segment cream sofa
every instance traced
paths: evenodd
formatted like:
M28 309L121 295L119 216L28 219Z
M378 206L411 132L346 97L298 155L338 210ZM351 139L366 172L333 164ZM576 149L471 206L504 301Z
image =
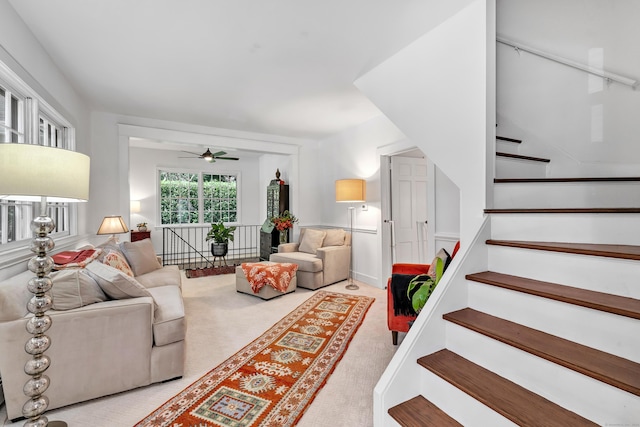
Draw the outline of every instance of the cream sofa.
M53 274L54 287L52 291L55 309L48 311L53 323L47 334L53 342L46 354L51 358L51 366L46 372L52 382L45 394L49 399L51 409L183 376L186 328L181 290L181 274L176 266L161 266L154 256L155 264L149 272L131 263L131 269L137 273L134 281L120 277L112 268L96 260L81 268L64 270ZM23 385L29 378L23 371L25 363L30 357L24 350L24 344L30 336L25 329L27 314L26 305L31 296L26 287L27 281L35 275L27 271L0 283L0 371L8 417L13 420L22 417L22 406L27 399L23 393ZM116 288L103 288L110 279ZM125 242L135 250L138 243ZM136 253L122 251L136 259ZM67 287L63 282L78 285Z
M297 276L297 286L313 290L347 279L349 274L351 250L351 234L343 229L323 229L301 228L299 242L280 244L277 253L271 254L269 260L273 262L283 262L294 263L298 265Z

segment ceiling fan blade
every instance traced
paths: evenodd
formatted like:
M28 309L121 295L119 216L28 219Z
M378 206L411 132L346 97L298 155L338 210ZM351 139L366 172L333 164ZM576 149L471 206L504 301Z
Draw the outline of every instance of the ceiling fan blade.
M199 157L203 156L199 153L196 153L187 151L181 150L182 152L194 155L198 157Z
M239 160L239 158L233 157L225 157L215 156L216 159L231 160Z
M215 157L217 157L225 155L227 153L224 151L221 151L211 154Z

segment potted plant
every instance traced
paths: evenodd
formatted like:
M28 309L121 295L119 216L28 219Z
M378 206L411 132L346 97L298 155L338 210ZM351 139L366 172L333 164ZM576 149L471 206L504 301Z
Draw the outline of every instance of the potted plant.
M139 232L143 232L147 231L147 223L145 222L141 222L143 223L139 223L136 225Z
M271 221L279 232L279 243L282 244L288 242L288 230L292 228L294 223L296 223L298 220L290 211L286 210L278 216L271 218Z
M206 241L213 240L211 244L211 252L214 257L221 257L226 256L228 249L228 241L234 241L234 233L237 227L226 227L222 221L219 222L211 224L211 228L206 236Z

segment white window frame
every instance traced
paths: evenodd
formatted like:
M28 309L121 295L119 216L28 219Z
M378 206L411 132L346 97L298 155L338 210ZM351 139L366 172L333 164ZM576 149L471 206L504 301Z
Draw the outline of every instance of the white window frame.
M212 170L203 171L199 169L191 169L162 167L157 167L156 170L157 208L157 227L179 227L208 225L209 223L203 222L204 218L203 174L214 175L224 175L235 176L236 188L236 221L230 222L225 222L225 224L240 225L241 211L241 175L240 171L210 171ZM161 184L160 175L162 172L171 173L183 173L196 174L198 178L198 223L192 223L162 224L162 205Z
M54 108L5 64L0 61L0 86L5 92L5 105L10 106L11 98L6 96L7 91L18 99L18 110L21 114L18 123L18 143L35 143L75 151L75 129L67 119ZM32 203L30 210L28 204L2 200L0 204L0 254L6 254L12 251L28 247L32 237L30 229L30 223L33 216L39 214L39 203ZM77 235L78 214L76 205L72 203L48 205L49 215L57 222L57 228L62 230L51 234L54 239ZM21 227L15 231L15 240L8 242L8 214L10 206L16 206L16 215L18 210L21 218ZM47 138L43 141L40 140L40 122L42 118L45 127L53 127L58 130L59 137L54 140ZM5 137L0 143L10 142L11 138ZM17 133L13 130L4 134L8 135Z

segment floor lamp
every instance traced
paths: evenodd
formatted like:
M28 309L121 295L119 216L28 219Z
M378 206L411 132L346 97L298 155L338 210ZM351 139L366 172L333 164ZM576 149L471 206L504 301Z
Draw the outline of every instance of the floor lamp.
M26 420L24 427L62 427L68 425L61 421L50 421L43 415L50 402L44 394L50 383L50 379L43 373L50 367L51 359L43 353L51 346L51 339L44 333L51 327L52 319L45 313L52 305L52 299L46 292L52 288L52 282L48 275L54 264L52 258L46 254L53 249L55 245L49 233L55 230L55 224L47 213L47 202L58 202L87 201L89 192L89 179L90 161L88 156L67 150L30 144L0 143L0 198L16 201L33 201L40 202L39 216L32 220L31 226L34 236L29 248L36 254L28 263L28 269L37 275L26 284L33 295L27 306L28 311L34 315L26 322L26 329L32 335L25 344L25 351L33 357L25 363L24 372L31 377L22 388L28 399L21 410Z
M347 203L361 203L365 201L366 197L366 181L361 179L344 179L335 181L336 202ZM351 236L350 255L349 265L348 282L346 289L353 290L360 289L353 281L353 274L352 270L353 260L353 219L355 208L353 205L348 208L349 218L349 228Z

